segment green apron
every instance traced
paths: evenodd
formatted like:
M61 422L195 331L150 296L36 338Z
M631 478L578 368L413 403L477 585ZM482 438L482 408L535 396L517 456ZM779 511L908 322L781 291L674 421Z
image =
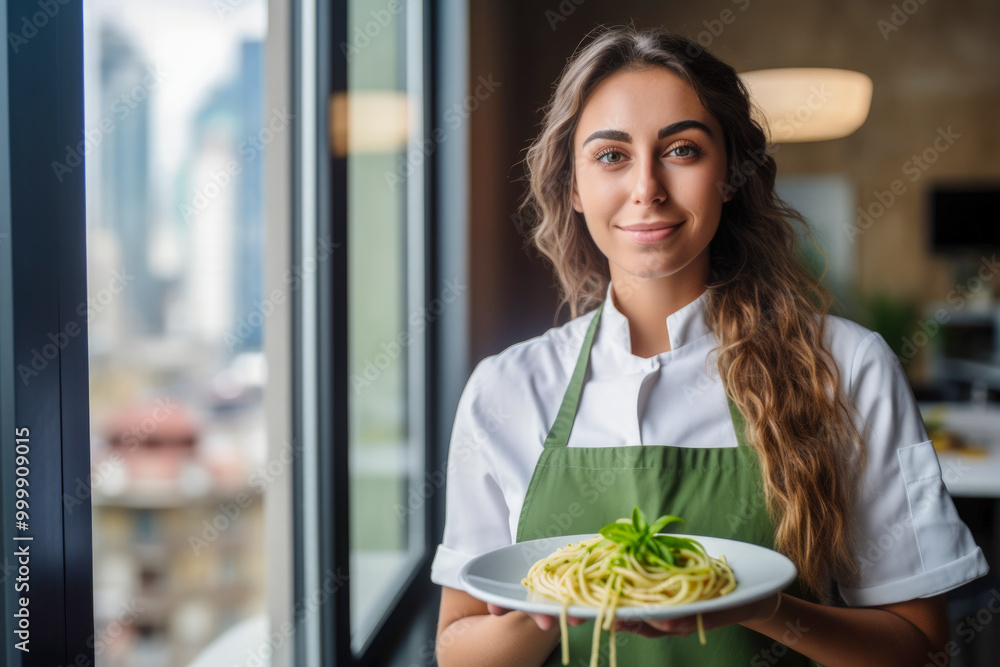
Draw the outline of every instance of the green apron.
M527 489L517 529L516 542L560 535L595 533L606 524L631 515L633 506L639 506L650 521L664 514L676 514L685 520L674 532L736 539L773 549L774 527L765 508L762 476L755 451L745 442L743 416L730 398L730 411L739 443L739 447L689 448L669 446L567 447L578 404L594 335L603 307L603 302L590 324L570 382ZM770 638L736 624L706 632L707 645L700 645L697 633L684 637L644 638L631 632L617 632L617 663L623 667L676 665L691 666L723 666L756 664L804 667L815 663ZM590 664L593 620L569 629L570 665ZM608 665L608 632L602 632L600 665ZM561 649L557 646L544 665L561 665ZM800 592L797 580L787 592Z

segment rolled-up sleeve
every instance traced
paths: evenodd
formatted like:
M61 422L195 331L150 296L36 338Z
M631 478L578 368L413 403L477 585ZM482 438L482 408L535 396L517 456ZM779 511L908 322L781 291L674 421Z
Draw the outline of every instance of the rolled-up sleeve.
M509 510L498 481L493 460L492 439L498 427L483 388L489 387L493 357L487 357L478 364L469 379L458 403L449 446L446 481L446 512L444 534L431 566L431 580L436 584L460 589L458 575L462 567L475 556L510 543Z
M855 550L859 576L838 580L839 593L850 606L869 606L887 604L943 593L986 574L988 567L984 555L959 516L943 482L940 465L899 360L879 333L873 332L862 341L854 357L848 391L858 412L858 426L867 444L867 462L857 502Z

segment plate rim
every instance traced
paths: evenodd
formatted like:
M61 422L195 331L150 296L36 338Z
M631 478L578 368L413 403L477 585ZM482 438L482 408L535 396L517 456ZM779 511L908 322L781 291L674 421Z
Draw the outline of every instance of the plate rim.
M638 606L617 607L615 617L627 620L638 620L642 619L659 620L712 612L755 602L784 589L793 582L798 575L798 570L788 557L775 550L750 542L721 537L675 533L657 533L663 535L737 544L742 548L750 547L767 553L789 569L784 576L762 587L759 591L740 598L733 604L729 595L678 605ZM560 608L558 602L538 602L516 599L494 594L474 586L470 580L469 570L480 560L504 550L549 541L565 541L566 545L596 537L598 533L578 534L547 537L509 544L477 555L464 564L459 572L458 581L464 592L484 602L494 604L510 610L558 616ZM595 619L600 609L590 606L574 604L569 606L568 615L590 620Z

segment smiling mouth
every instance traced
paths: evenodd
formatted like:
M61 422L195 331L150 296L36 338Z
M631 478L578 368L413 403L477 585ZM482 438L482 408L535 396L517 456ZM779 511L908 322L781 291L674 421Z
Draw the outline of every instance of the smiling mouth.
M676 233L677 229L684 224L684 220L682 222L669 224L659 223L653 223L636 225L629 227L617 227L630 237L635 242L641 244L649 244L658 242Z
M626 227L619 226L620 229L627 232L634 232L655 231L680 226L685 221L681 221L676 223L670 223L662 222L638 224Z

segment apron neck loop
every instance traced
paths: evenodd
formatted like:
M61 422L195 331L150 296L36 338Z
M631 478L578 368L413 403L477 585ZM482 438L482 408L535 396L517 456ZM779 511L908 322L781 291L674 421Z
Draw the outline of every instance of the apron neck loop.
M565 393L556 419L548 434L544 443L545 448L567 446L570 434L577 410L593 341L605 302L603 300L598 307L586 333L570 383Z

